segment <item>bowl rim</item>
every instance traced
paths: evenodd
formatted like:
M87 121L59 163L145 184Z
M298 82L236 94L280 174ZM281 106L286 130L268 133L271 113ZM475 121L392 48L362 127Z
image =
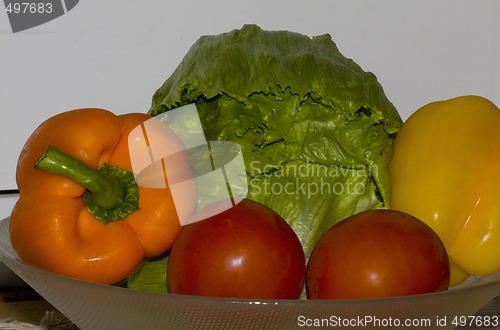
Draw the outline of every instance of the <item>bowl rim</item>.
M296 306L313 304L334 306L339 304L343 305L351 305L389 303L399 303L407 300L420 299L428 299L435 297L464 294L469 293L478 289L487 289L491 287L498 287L498 294L500 294L500 272L486 276L471 276L464 282L447 290L443 291L421 294L410 295L382 298L354 299L322 300L296 299L265 299L243 298L231 298L187 295L171 293L152 292L137 290L111 285L102 284L78 279L55 273L46 270L26 263L19 258L15 252L10 241L3 239L9 235L1 235L9 228L10 216L0 220L0 261L13 270L12 268L20 267L29 271L42 273L46 276L54 277L61 281L80 286L88 286L105 290L124 290L130 295L148 295L160 297L163 299L171 299L179 302L196 303L204 304L208 303L227 304L260 305L292 305Z

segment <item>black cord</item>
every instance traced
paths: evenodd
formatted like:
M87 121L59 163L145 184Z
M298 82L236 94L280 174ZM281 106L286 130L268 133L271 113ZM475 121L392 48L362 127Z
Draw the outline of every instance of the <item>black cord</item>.
M19 194L19 190L17 189L2 189L4 190L0 190L0 195L15 195Z

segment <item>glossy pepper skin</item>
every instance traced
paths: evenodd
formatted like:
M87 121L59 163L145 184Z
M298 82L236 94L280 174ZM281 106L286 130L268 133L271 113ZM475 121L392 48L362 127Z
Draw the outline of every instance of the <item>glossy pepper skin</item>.
M45 172L34 166L49 145L56 148L96 170L105 163L132 172L128 143L129 131L152 117L137 113L117 116L107 110L90 108L67 111L48 119L35 130L23 148L18 161L16 176L20 197L12 211L10 219L10 237L14 248L22 260L32 265L60 274L84 280L106 284L116 283L132 272L144 257L162 254L170 248L181 226L168 188L147 188L137 185L138 209L120 219L107 223L100 221L87 210L83 196L87 189L82 185L63 175ZM173 139L169 142L175 148L183 148L180 141ZM187 197L186 208L191 207Z
M390 167L390 173L392 188L391 204L393 208L409 213L428 224L438 235L444 243L451 261L451 274L450 285L460 284L469 274L485 275L500 272L500 110L490 101L482 97L470 95L432 103L421 108L409 117L395 139L394 152Z

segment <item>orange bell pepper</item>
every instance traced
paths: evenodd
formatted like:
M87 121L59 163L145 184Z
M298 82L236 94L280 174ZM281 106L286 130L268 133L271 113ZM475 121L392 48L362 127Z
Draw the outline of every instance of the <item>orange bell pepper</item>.
M16 176L20 197L12 211L10 219L10 234L12 245L22 260L32 265L60 274L84 280L106 284L112 284L125 278L136 268L145 256L159 255L169 250L181 226L168 184L163 188L150 188L137 185L132 170L128 144L128 136L130 131L152 117L148 115L136 113L117 116L104 109L78 109L59 114L43 122L30 137L23 148L18 161ZM195 194L186 197L184 212L195 209ZM172 139L166 143L183 150L181 140Z

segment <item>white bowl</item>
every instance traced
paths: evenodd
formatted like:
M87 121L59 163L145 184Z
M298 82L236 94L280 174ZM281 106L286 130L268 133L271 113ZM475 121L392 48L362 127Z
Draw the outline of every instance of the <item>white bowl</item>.
M490 277L471 278L460 286L443 292L383 299L331 301L281 300L257 300L215 298L143 292L86 282L58 275L30 266L19 259L12 247L9 237L9 218L0 221L0 257L3 262L61 312L82 329L98 330L153 329L288 329L307 327L315 321L330 326L350 324L359 327L371 328L376 327L385 328L410 322L442 329L453 328L453 318L472 315L500 294L500 273Z

